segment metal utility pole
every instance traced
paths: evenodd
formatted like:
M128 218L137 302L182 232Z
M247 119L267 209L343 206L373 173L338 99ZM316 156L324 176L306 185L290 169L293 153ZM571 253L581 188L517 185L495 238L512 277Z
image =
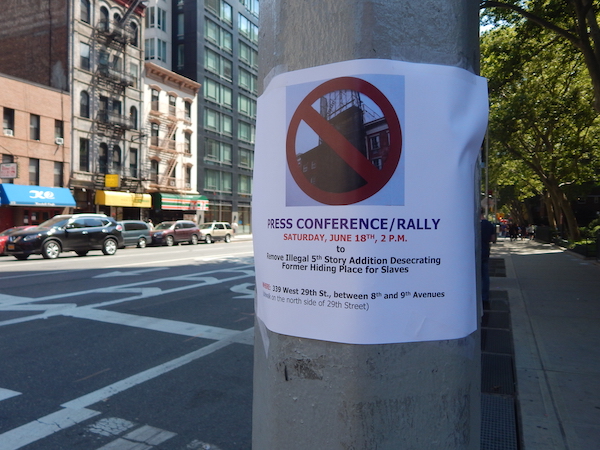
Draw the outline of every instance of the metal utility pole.
M253 450L362 449L480 449L480 340L479 330L461 339L393 344L353 345L293 337L268 331L258 320L256 325L254 383ZM478 73L478 2L474 0L301 0L261 0L261 8L259 85L263 91L274 76L286 72L342 61L362 59L383 59L454 66Z

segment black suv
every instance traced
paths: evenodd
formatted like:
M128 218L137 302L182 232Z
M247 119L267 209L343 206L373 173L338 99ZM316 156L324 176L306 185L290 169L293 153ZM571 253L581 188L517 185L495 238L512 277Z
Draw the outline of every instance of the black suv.
M121 231L122 227L112 218L102 214L73 214L55 216L36 227L16 232L11 234L6 245L6 253L20 260L25 260L32 254L40 254L46 259L56 259L62 251L74 251L80 256L84 256L91 250L101 250L106 255L114 255L118 248L123 246L123 240Z

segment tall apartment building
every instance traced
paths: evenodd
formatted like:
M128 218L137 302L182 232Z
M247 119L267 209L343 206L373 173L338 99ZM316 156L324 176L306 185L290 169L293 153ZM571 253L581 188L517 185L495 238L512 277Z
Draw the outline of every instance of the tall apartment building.
M203 89L198 101L198 190L208 198L209 204L208 209L204 214L204 221L219 221L238 222L240 232L250 232L251 204L251 185L253 165L257 88L259 0L172 0L172 46L166 50L171 52L172 70L201 84Z
M141 76L144 61L142 43L144 5L138 0L23 0L6 3L0 16L0 69L3 73L63 90L70 93L72 160L70 186L76 201L75 211L88 212L105 212L119 219L143 217L151 207L151 197L143 192L142 180L146 169L141 153L143 142L140 118L143 108L143 87Z
M203 216L208 204L207 198L199 193L197 187L197 99L201 84L171 71L170 56L172 34L171 15L171 4L165 0L148 0L146 4L144 39L145 58L144 81L145 89L144 132L148 144L147 159L149 163L149 170L145 188L152 196L153 201L152 220L156 223L166 220L189 219L199 223L204 220Z

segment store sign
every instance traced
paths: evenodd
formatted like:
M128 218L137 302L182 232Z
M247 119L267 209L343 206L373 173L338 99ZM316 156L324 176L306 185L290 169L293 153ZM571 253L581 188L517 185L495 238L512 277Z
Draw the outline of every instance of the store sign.
M477 329L475 235L477 220L475 178L477 171L476 162L487 124L487 81L459 68L384 60L356 60L286 73L273 78L258 104L253 200L253 224L257 293L257 317L268 328L277 333L313 339L356 344L378 344L463 338Z
M18 177L18 167L17 163L1 163L0 166L0 178L5 179L13 179Z

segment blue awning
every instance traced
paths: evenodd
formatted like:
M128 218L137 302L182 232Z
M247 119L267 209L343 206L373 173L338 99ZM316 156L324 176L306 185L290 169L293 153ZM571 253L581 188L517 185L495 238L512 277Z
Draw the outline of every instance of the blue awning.
M68 207L75 207L76 203L73 196L68 188L46 187L26 185L8 184L0 184L0 204L14 206L37 206Z

